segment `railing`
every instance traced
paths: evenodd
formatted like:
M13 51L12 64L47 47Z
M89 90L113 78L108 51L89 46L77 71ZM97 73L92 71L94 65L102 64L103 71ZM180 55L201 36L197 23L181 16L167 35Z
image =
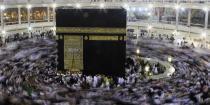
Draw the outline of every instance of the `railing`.
M132 3L138 2L139 3L210 3L210 0L61 0L63 1L56 0L56 3L60 4L77 3L102 3L100 2L107 3L119 3L123 2ZM7 5L14 4L18 5L16 4L27 4L27 2L10 2L12 1L8 2L9 1L5 2L4 0L4 3L0 2L1 3ZM41 1L34 2L34 4L51 4L54 3L50 0L51 1L46 0L45 2L45 0L41 2ZM32 3L33 5L33 2Z
M210 3L210 0L71 0L74 2L88 3L88 2L92 3L93 2L97 3L98 2L108 2L106 3L111 2L129 2L127 3L132 2L130 3L134 2L149 3Z
M176 21L172 21L160 20L141 20L135 19L137 20L130 20L127 22L141 22L150 24L151 22L151 24L158 23L171 24L175 25L176 23Z
M21 21L21 24L28 23L28 21Z
M172 25L175 25L176 23L176 21L172 21L162 20L143 20L133 19L135 20L132 19L127 21L130 22L140 22L149 24L160 23ZM204 28L204 22L203 24L199 23L193 23L191 22L190 26L192 26ZM189 24L187 22L183 22L179 21L178 25L188 26L187 25Z
M84 3L91 3L95 2L93 3L102 2L108 2L106 3L113 2L129 2L127 3L131 2L130 3L134 2L149 3L206 3L210 2L210 0L71 0L71 2Z
M204 24L200 24L196 23L198 24L191 23L190 27L191 26L192 26L204 28Z
M42 22L48 22L48 20L44 19L46 20L31 20L31 23L35 23Z
M187 26L188 23L186 22L179 22L179 25Z
M146 2L150 3L154 2L155 4L156 2L163 3L203 3L210 2L210 0L72 0L72 2L79 2L83 3L92 2L141 2L148 3Z
M18 24L18 21L13 21L15 22L5 22L6 25L9 25Z

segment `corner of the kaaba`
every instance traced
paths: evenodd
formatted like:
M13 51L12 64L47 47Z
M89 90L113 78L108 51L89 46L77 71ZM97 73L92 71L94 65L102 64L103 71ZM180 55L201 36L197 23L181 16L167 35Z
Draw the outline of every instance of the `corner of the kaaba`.
M95 75L99 74L114 77L125 77L125 69L126 47L126 10L122 9L117 8L117 9L112 8L104 10L98 9L75 9L62 7L56 10L56 30L58 47L58 59L57 57L58 65L58 70L72 72L80 72L85 75Z

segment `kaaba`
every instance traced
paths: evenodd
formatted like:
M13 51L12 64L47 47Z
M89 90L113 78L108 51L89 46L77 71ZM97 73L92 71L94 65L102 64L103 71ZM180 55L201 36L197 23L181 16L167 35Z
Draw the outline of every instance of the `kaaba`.
M108 76L121 76L121 77L125 75L125 69L126 47L126 11L120 8L116 9L79 9L65 8L63 7L56 10L56 30L58 46L58 70L64 71L75 72L81 72L86 75L93 75L102 74Z

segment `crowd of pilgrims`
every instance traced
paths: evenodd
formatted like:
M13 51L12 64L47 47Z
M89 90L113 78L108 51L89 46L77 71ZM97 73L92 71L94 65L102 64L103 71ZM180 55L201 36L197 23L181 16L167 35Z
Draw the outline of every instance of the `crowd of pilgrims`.
M135 57L129 57L125 60L127 61L125 65L126 67L125 77L114 77L102 75L88 76L87 76L80 74L68 74L72 76L66 76L66 81L69 81L65 84L69 86L69 87L73 87L75 89L82 89L99 88L107 88L108 90L111 88L115 87L124 86L127 84L134 84L138 81L152 75L157 75L163 73L164 73L165 69L160 63L151 63L147 61L141 60L139 62L135 60ZM145 67L148 67L149 71L147 71L146 72Z
M174 88L168 91L173 94L177 93L176 98L173 99L175 99L178 97L182 97L181 100L186 104L205 105L209 105L210 103L210 66L206 66L202 61L208 62L210 64L210 56L209 54L205 55L205 54L201 56L200 54L196 55L201 57L194 57L189 55L185 55L185 53L189 54L194 55L192 49L196 47L194 45L193 43L189 46L186 45L187 41L185 41L185 37L180 43L175 43L174 41L176 40L173 35L168 36L170 35L162 34L164 35L159 34L158 36L154 37L154 35L148 36L144 34L146 33L141 33L140 37L143 39L156 40L161 42L162 43L168 43L164 40L168 40L172 45L177 46L176 44L178 44L178 49L180 48L181 49L186 48L190 50L182 50L187 52L183 52L180 54L177 52L173 52L179 54L173 54L176 55L177 60L172 62L173 67L175 67L176 71L171 77L171 78L167 80L161 81L163 84L171 83L169 84ZM203 48L203 44L199 47ZM177 49L176 46L172 48ZM167 55L168 53L162 53ZM163 86L161 90L164 90ZM187 57L187 59L184 58ZM154 91L153 88L152 91Z
M55 37L53 35L53 33L54 35L53 30L43 30L45 31L41 30L37 30L33 31L29 32L31 33L25 32L19 33L15 33L9 34L8 32L7 37L4 38L4 42L3 39L0 35L0 46L2 46L8 43L13 42L26 40L32 38L42 38L47 37L51 38Z
M187 49L188 48L195 48L195 44L192 42L186 40L186 37L184 37L180 40L182 41L176 42L175 41L177 40L174 35L175 34L169 34L171 35L167 34L158 34L157 36L153 34L156 34L154 33L149 34L148 32L141 32L140 35L141 39L142 38L157 39L161 41L166 40L170 41L170 43L172 43L181 48ZM199 43L201 44L196 47L205 48L204 45L204 43Z
M147 99L148 103L152 104L153 105L161 105L164 103L171 103L171 105L177 105L181 104L186 105L209 105L210 103L210 81L210 77L207 70L202 72L198 70L195 69L189 65L183 62L173 62L176 64L173 66L180 65L176 68L180 69L169 78L171 79L167 78L158 80L151 80L146 78L141 72L139 65L135 60L130 61L132 62L126 62L128 63L126 69L127 69L126 76L124 77L116 77L118 78L106 76L103 75L87 76L80 74L72 74L64 75L64 80L69 82L64 83L70 88L77 89L92 89L97 88L110 90L121 87L122 88L128 88L128 89L131 93L136 89L132 89L134 88L136 84L143 83L141 84L146 85L148 86L144 86L140 85L145 89L145 92L141 94L146 97L145 101ZM132 60L129 57L128 59Z
M154 105L161 105L165 103L169 103L172 105L177 105L181 104L186 105L210 105L210 80L209 69L205 68L201 63L193 63L181 60L172 62L172 65L176 68L176 72L169 78L166 78L158 80L154 80L148 79L145 73L145 67L149 66L149 71L153 73L154 75L159 74L164 72L165 68L158 63L153 63L142 61L137 61L135 57L128 57L126 60L126 73L124 77L112 77L103 75L87 76L80 73L68 73L64 74L57 72L57 75L61 77L61 82L66 86L71 89L80 90L86 90L97 89L114 90L119 88L124 89L128 89L128 92L120 92L116 95L123 100L127 100L126 95L132 94L138 91L141 93L132 97L138 97L141 103L147 105L146 103ZM14 41L20 41L25 39L34 38L39 39L37 38L53 37L53 31L36 31L31 33L31 37L20 36L20 34L13 35L18 37L8 38L6 44ZM53 79L43 79L44 82L48 83ZM172 41L174 40L173 36L167 38ZM47 70L50 69L52 65L48 65ZM25 33L26 36L29 34ZM162 36L158 37L161 39ZM43 70L39 72L44 72ZM1 82L1 77L0 80Z

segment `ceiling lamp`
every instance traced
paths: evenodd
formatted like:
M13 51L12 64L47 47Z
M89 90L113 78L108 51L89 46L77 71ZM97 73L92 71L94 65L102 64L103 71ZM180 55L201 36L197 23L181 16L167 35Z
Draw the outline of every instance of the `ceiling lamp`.
M129 7L125 2L123 5L123 6L125 9Z
M28 27L28 30L31 31L32 29L32 27Z
M140 7L138 9L140 13L142 10L142 8Z
M207 32L202 32L201 36L204 38L207 36L206 33Z
M54 2L52 5L53 8L56 8L57 6L56 2L55 4Z
M3 5L1 5L1 10L5 10L5 6Z
M32 7L32 5L28 4L27 7L27 9L31 9Z
M77 3L76 6L76 8L81 8L81 4Z
M203 11L208 11L208 8L207 7L203 7Z
M148 16L151 16L153 14L150 12L148 12Z
M4 30L2 30L2 34L6 34L6 31Z
M134 11L137 9L134 7L132 7L131 10Z
M181 7L178 5L179 4L175 5L175 9L177 10Z
M153 4L149 4L149 8L153 8Z
M148 8L144 8L144 11L148 11Z
M146 28L149 30L153 29L152 28L152 26L150 25Z
M183 7L181 7L181 11L185 11L185 8Z
M102 9L106 6L102 3L100 5L101 10Z

